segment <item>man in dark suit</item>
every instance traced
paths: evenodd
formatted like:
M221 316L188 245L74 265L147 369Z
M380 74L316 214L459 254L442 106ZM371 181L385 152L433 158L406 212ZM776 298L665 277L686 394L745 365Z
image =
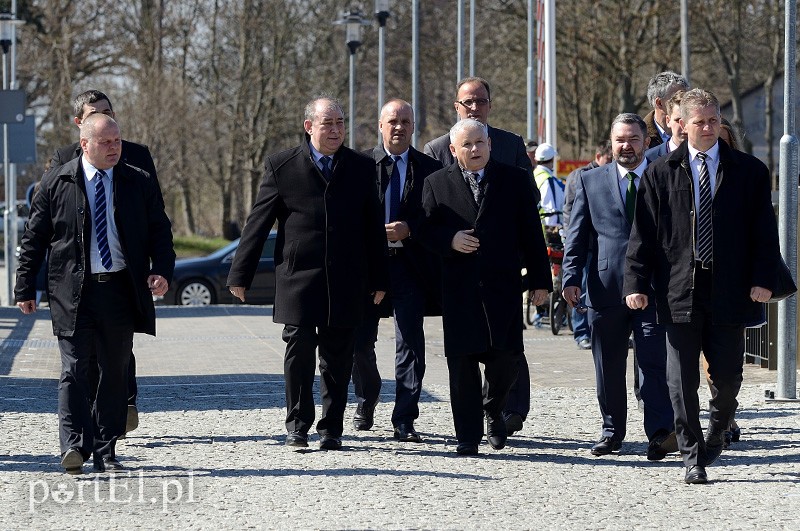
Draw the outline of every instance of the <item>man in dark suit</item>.
M353 421L355 429L366 430L372 428L375 408L378 401L381 385L381 377L377 367L375 348L380 317L394 316L396 353L395 362L396 393L392 419L395 438L401 441L420 442L421 438L414 428L414 422L419 416L418 406L425 369L425 340L423 328L426 302L430 304L439 299L437 278L439 271L434 267L433 256L419 244L414 236L423 217L421 201L424 178L431 173L441 168L441 164L410 146L414 125L413 109L408 102L396 98L385 104L380 113L379 126L383 143L367 153L375 162L376 176L375 183L381 201L389 250L389 290L381 305L367 304L365 319L357 329L354 354L353 381L358 405Z
M763 304L771 297L780 255L777 226L771 202L770 176L766 166L753 156L732 149L718 139L720 124L719 102L714 95L701 88L684 93L681 103L681 124L688 138L677 149L647 168L638 191L637 207L628 250L623 292L630 309L646 309L655 303L659 321L665 324L667 340L667 378L674 410L678 445L684 461L686 483L707 483L706 467L716 460L723 448L723 436L737 407L736 397L742 382L745 324L763 320ZM708 429L704 437L699 418L700 410L697 392L700 380L699 359L701 348L706 358L712 386ZM654 295L648 293L652 281L655 291Z
M83 122L88 116L98 113L104 114L116 119L111 103L107 95L98 90L88 90L78 95L73 102L74 117L73 121L80 130ZM122 140L121 162L142 169L158 182L155 166L151 155L147 146L128 141ZM138 395L138 388L136 380L136 366L134 353L131 352L128 370L128 411L126 425L126 433L137 428L139 423L139 417L136 402ZM49 171L56 171L62 165L79 157L82 153L80 142L59 148L55 151L48 165ZM96 390L98 382L98 375L97 364L91 361L89 370L90 376L91 388Z
M491 109L491 89L487 80L479 77L468 77L458 83L454 106L459 119L472 118L485 125L492 146L490 156L493 160L507 165L520 167L531 174L533 168L522 137L514 133L490 126L488 120ZM518 358L519 367L518 379L512 387L504 413L509 434L520 431L530 409L530 378L527 360L524 354ZM438 160L446 167L456 162L450 148L451 140L448 132L426 144L423 149L424 153ZM540 199L537 189L532 208L538 204Z
M522 319L520 307L521 266L526 267L529 294L535 304L541 304L552 289L552 280L543 235L535 206L535 193L530 174L521 169L490 160L490 140L481 121L467 118L458 122L451 130L451 151L457 162L432 174L424 181L423 202L426 218L420 230L420 241L441 257L444 338L455 430L458 441L457 454L475 455L484 432L482 421L485 415L487 440L494 449L505 447L507 430L503 412L509 391L517 377L518 359L522 354ZM486 383L482 399L480 362L484 364Z
M245 226L228 278L231 293L242 301L255 273L267 236L277 219L278 229L275 251L276 291L273 319L284 324L283 338L287 345L284 364L287 408L286 425L286 445L295 448L307 448L308 433L315 419L313 392L316 352L319 347L322 406L322 416L317 425L322 450L339 450L342 446L343 421L352 369L355 327L362 321L365 299L379 305L387 288L386 239L376 187L374 161L344 147L344 115L340 103L328 97L314 98L306 107L304 125L307 140L299 146L267 157L263 181Z
M91 455L97 471L123 469L115 454L115 442L124 434L127 414L127 371L135 331L155 335L155 313L152 296L166 293L174 266L171 225L166 215L158 183L144 171L120 161L121 144L118 126L112 118L102 114L95 114L84 119L81 131L82 156L47 174L34 198L30 216L22 242L15 294L16 303L26 315L35 311L35 278L47 252L50 256L48 272L51 315L61 354L62 370L59 388L59 425L62 465L69 474L81 474L83 464ZM89 370L93 354L100 372L96 396L90 387Z
M689 86L685 77L672 71L664 71L650 79L647 89L647 97L652 109L644 118L650 140L650 148L655 147L667 141L671 134L666 124L667 112L665 106L668 99L679 90L688 90Z
M653 162L662 156L675 150L684 141L686 136L680 124L680 103L685 90L678 90L666 101L665 106L666 114L665 119L667 128L670 133L670 138L665 142L649 149L644 153L648 161Z
M629 335L633 332L644 405L644 428L649 441L647 456L648 460L659 460L677 449L673 427L673 414L666 381L666 351L664 330L656 321L655 310L633 311L626 306L622 291L625 257L635 207L637 183L648 164L643 154L649 142L645 124L638 115L623 112L612 121L610 137L614 162L581 173L577 176L575 199L572 209L564 256L564 297L572 307L579 303L584 268L588 265L586 304L592 332L591 345L596 371L597 395L603 422L600 440L590 448L593 455L606 455L620 449L626 434L627 409L626 372Z

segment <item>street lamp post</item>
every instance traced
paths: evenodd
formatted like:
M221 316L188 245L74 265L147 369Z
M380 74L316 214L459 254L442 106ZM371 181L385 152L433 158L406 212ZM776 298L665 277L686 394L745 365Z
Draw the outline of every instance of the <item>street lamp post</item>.
M375 16L379 25L378 71L378 112L380 113L384 103L385 77L384 79L385 69L384 59L385 57L385 44L384 37L386 22L390 15L389 8L389 0L375 0Z
M346 44L350 53L349 58L349 68L350 72L349 76L349 147L355 150L355 82L356 78L355 57L356 50L362 43L362 26L370 23L365 18L360 10L356 8L351 8L349 12L345 11L341 12L341 17L335 24L345 25L346 31Z
M4 217L4 242L6 270L5 287L5 298L10 306L13 302L13 281L15 269L15 255L17 234L16 191L16 180L15 169L9 164L8 141L8 124L3 122L3 163L6 206ZM11 71L9 71L9 53L15 45L15 26L24 22L15 18L13 13L0 13L0 46L2 50L2 91L10 90L10 84L14 82L13 61ZM13 2L12 9L16 10L16 2Z

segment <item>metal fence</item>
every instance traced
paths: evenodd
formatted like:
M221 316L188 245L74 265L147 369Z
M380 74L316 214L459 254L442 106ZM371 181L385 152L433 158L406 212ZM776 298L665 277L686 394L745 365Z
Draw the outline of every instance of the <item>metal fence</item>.
M767 304L767 322L758 327L748 328L745 331L745 363L756 364L763 368L767 368L773 370L777 370L777 304Z

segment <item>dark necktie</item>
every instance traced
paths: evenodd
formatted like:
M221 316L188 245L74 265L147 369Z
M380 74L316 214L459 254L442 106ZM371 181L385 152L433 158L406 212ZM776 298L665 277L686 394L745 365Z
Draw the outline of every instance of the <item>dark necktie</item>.
M479 174L465 171L464 176L467 181L469 185L475 201L479 207L483 198L483 190L478 181Z
M699 172L699 204L697 237L698 259L703 262L708 262L712 260L712 245L713 241L712 234L712 198L710 178L708 168L706 163L707 153L700 152L696 155L701 161Z
M328 181L330 181L332 175L332 171L330 165L332 160L330 156L323 156L320 160L322 164L322 173L324 178Z
M396 221L399 213L401 198L401 183L399 167L400 156L393 155L391 158L393 159L393 168L390 180L389 222Z
M94 216L97 240L98 250L102 263L106 270L110 271L112 266L112 260L107 235L107 207L104 180L106 173L102 170L98 170L95 176L95 211Z
M632 226L634 218L636 201L636 194L637 190L635 184L636 173L632 172L628 172L625 177L629 180L626 195L626 200L625 204L626 210L626 217Z

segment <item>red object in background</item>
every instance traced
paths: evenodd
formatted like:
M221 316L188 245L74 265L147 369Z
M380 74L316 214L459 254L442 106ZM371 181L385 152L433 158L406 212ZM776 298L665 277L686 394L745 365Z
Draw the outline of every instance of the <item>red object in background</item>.
M578 168L582 167L590 163L590 160L567 160L559 159L557 162L557 175L563 180L574 170Z

